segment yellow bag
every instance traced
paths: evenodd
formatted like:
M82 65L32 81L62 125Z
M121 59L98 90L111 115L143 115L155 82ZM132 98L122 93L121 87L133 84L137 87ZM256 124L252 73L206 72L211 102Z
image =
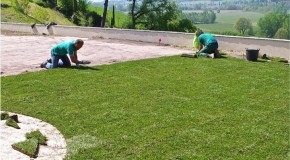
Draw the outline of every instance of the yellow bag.
M199 49L200 45L198 41L198 37L196 36L195 35L193 42L193 47L197 49Z

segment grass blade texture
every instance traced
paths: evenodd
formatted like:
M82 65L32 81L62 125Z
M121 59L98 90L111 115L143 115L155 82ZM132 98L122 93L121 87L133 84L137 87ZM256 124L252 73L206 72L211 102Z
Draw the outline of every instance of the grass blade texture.
M177 56L159 58L104 65L91 68L71 69L62 68L6 77L2 77L2 109L8 111L29 115L50 123L55 126L64 134L68 144L68 158L73 159L233 159L287 159L289 146L289 67L279 62L248 62L244 60L231 58L213 59L202 59L182 58Z

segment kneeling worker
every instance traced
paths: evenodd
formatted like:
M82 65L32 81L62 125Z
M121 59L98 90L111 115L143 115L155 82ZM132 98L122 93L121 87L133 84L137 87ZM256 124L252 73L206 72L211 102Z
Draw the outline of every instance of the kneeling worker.
M71 62L71 61L76 64L76 65L81 64L88 64L91 62L87 61L80 61L78 60L77 51L78 50L83 47L84 41L80 39L75 39L77 40L66 41L58 44L52 47L51 52L51 58L47 60L40 65L41 68L45 68L50 69L60 67L71 67ZM67 53L70 57L70 59L69 58L67 55Z
M198 36L198 40L200 47L199 45L199 50L196 54L197 57L207 57L216 58L220 58L220 55L218 49L218 43L216 38L210 34L205 33L201 30L198 30L196 33L197 38Z

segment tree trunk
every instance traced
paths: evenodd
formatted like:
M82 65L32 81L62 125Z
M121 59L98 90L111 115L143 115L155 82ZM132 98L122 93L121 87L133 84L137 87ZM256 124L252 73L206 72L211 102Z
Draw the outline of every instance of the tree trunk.
M136 0L133 0L131 11L132 21L132 29L135 29L135 25L136 21L135 20L135 16L134 12L135 8Z
M54 0L54 7L56 11L57 5L57 0Z
M103 17L102 20L101 27L105 27L106 16L107 14L108 0L105 0L104 7Z
M111 22L111 28L113 28L115 24L115 6L113 4L113 16Z
M77 10L77 0L73 0L73 12L76 12Z

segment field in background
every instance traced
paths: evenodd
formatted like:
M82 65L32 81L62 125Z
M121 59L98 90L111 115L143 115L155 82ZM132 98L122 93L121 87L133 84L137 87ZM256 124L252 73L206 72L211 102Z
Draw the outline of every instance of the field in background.
M257 23L260 18L264 16L264 14L255 12L236 11L229 11L221 10L221 12L220 13L216 13L217 18L216 19L216 23L212 24L196 24L197 27L202 29L207 32L214 31L214 32L231 31L235 31L234 29L234 25L238 20L238 19L242 17L250 19L253 25L255 31L258 27Z

